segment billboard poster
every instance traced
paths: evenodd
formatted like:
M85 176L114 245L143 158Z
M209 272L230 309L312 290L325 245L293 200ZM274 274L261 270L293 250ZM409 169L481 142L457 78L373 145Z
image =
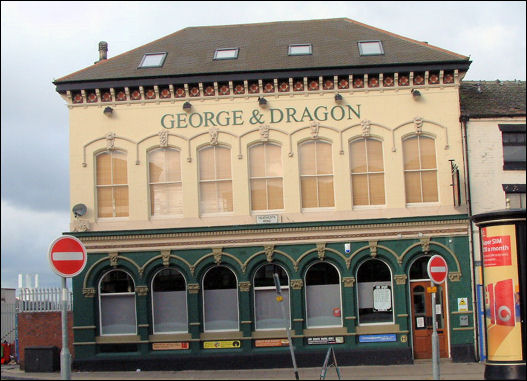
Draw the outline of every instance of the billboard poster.
M485 316L487 332L487 360L492 361L522 361L522 349L518 268L515 225L489 226L481 229L482 248L485 289Z

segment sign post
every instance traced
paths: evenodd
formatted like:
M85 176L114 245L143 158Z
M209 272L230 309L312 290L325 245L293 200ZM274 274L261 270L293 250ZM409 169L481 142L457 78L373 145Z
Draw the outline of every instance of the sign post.
M68 293L66 279L77 275L83 271L87 261L87 255L86 250L82 242L75 237L65 235L54 240L49 247L48 257L52 270L61 277L62 293L62 310L61 314L62 322L62 347L60 356L61 376L61 380L71 380L71 355L69 351L68 342L67 317L67 299Z
M291 354L294 370L296 380L299 380L299 377L294 352L289 326L289 320L287 316L283 302L283 297L281 294L281 290L279 276L275 272L273 276L276 289L277 295L276 299L280 305L284 321L288 339L290 352Z
M439 357L439 350L436 317L436 287L432 287L431 297L432 307L432 323L433 327L432 340L432 353L433 375L434 380L440 380ZM435 255L430 258L427 267L428 275L432 283L436 285L442 284L445 280L448 272L447 262L439 255Z

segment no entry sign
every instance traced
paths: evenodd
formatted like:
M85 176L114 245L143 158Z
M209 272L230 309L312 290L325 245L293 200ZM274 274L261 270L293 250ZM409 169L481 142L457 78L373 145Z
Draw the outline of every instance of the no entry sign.
M446 278L448 271L447 262L439 255L435 255L430 258L427 267L429 277L433 283L438 284L443 283Z
M79 274L85 267L87 259L86 249L80 240L75 237L66 235L58 238L51 243L49 250L48 257L52 270L61 277L70 278Z

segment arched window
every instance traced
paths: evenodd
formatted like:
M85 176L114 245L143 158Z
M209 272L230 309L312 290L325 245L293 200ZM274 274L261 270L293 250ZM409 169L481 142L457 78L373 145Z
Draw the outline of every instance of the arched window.
M220 146L210 146L199 150L199 170L200 192L200 210L201 214L210 213L233 212L232 180L231 171L231 151L229 148Z
M152 150L148 155L149 169L150 203L152 216L165 215L177 215L183 213L182 187L181 176L180 153L178 150L166 148Z
M390 269L383 261L376 259L370 259L361 264L357 272L357 288L359 312L359 324L372 323L393 323L393 312L392 279Z
M203 279L203 291L204 331L239 331L238 303L238 294L237 281L234 273L229 269L223 266L216 266L207 271Z
M403 144L406 203L438 202L437 172L435 146L434 138L418 135L405 139Z
M251 202L251 210L268 210L283 209L283 188L281 152L281 147L277 145L269 143L263 143L254 145L249 148L250 174Z
M311 266L305 274L306 294L307 328L320 327L342 326L340 278L340 274L334 266L326 262L320 262Z
M130 275L124 271L120 270L111 270L103 276L99 284L100 328L101 335L137 334L135 295L135 290L134 283Z
M299 147L300 178L301 182L302 208L334 207L333 171L332 164L332 151L331 144L323 141L315 140L302 143Z
M97 215L99 218L108 217L127 217L129 214L129 203L127 177L127 156L125 152L114 150L99 153L96 157L96 179L97 201Z
M350 143L350 155L351 177L353 197L353 205L380 205L385 204L384 173L382 142L369 138L363 138Z
M157 273L152 280L152 298L153 330L154 333L173 333L188 332L187 301L186 283L182 274L174 268L165 268Z
M429 280L428 272L427 270L427 266L431 256L427 255L419 258L416 260L414 262L411 266L410 271L410 280Z
M260 267L255 274L253 284L254 289L255 311L255 330L276 329L286 329L280 303L283 303L288 317L288 329L290 326L290 310L289 287L289 279L285 270L280 266L273 264L267 264ZM274 272L279 275L281 290L281 294L283 298L282 302L277 302L276 297L277 295L274 280Z

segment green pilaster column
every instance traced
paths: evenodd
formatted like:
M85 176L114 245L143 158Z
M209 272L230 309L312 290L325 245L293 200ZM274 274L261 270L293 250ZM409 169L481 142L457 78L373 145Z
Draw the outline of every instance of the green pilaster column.
M254 324L252 317L251 308L251 300L250 296L251 288L251 281L242 281L238 283L239 289L239 301L240 331L242 331L243 337L250 337L252 334L252 328ZM241 344L244 351L250 351L252 347L251 340L243 340Z
M148 343L150 331L150 326L148 317L149 315L149 290L148 286L144 285L139 285L135 287L136 297L137 320L138 334L141 341L147 341L139 345L140 353L147 354L149 350L149 343Z
M97 296L95 288L86 288L82 290L82 295L75 295L74 303L77 313L73 314L73 327L77 327L73 331L73 343L80 343L95 342L95 337L99 335L99 329L95 313L97 305ZM75 351L75 359L81 359L93 356L96 354L96 345L74 345Z
M357 315L357 310L355 294L356 281L355 277L344 277L342 281L342 304L343 302L342 311L343 320L344 328L345 326L350 334L356 331Z
M201 325L200 304L200 285L197 283L189 283L187 287L188 289L188 307L189 329L192 339L200 339L200 334L202 330ZM193 341L189 344L193 352L200 352L200 341Z
M295 335L302 334L305 326L305 320L303 304L303 296L304 283L302 279L292 279L290 286L291 313L292 325L292 329ZM302 343L302 339L296 339L292 338L294 345L299 345Z
M407 274L395 274L394 277L394 311L395 323L398 324L401 331L408 331L408 333L402 333L398 336L406 336L406 341L402 340L402 342L410 343L410 340L408 340L409 332L409 327L408 322L410 321L408 311L408 303L405 303L408 297L406 292L407 288Z

